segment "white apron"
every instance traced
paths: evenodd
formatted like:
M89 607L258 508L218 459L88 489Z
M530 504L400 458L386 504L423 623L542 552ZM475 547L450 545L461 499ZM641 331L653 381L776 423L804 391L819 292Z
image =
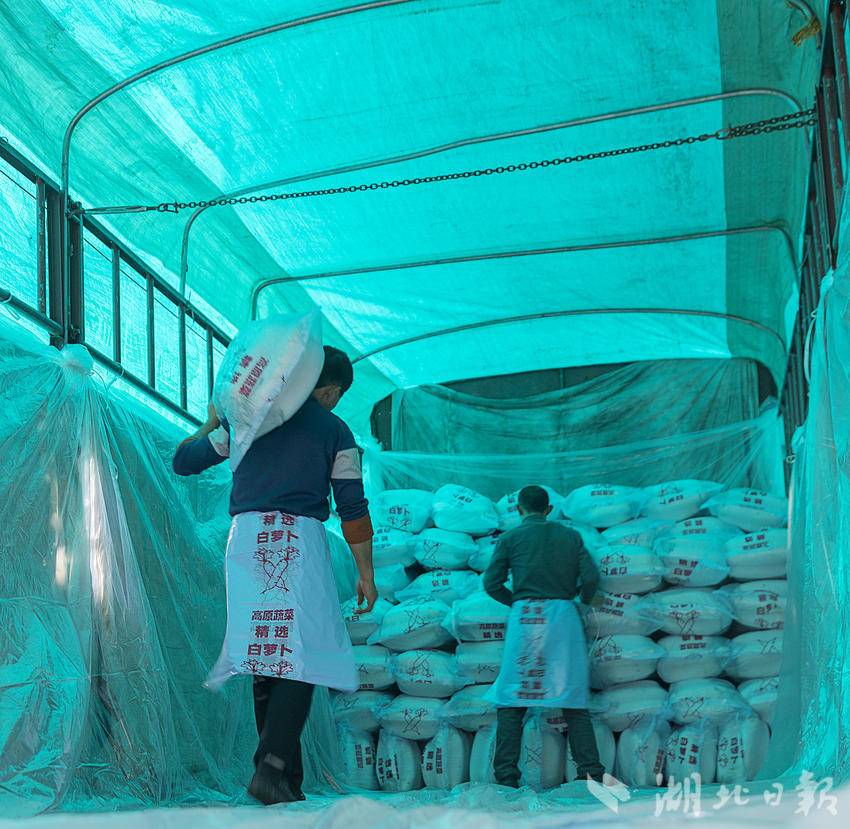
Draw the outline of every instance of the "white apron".
M324 526L317 519L274 513L249 512L234 516L226 552L227 628L221 653L206 682L206 687L217 690L233 675L247 674L294 679L347 692L357 690L358 684L352 646L341 614Z
M508 620L502 664L497 680L485 695L485 699L501 707L588 708L589 660L583 627L576 603L565 600L523 600L513 603Z

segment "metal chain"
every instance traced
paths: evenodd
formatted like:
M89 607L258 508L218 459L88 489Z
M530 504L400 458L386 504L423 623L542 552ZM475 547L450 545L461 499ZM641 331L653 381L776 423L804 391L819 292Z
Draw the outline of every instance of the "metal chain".
M225 197L203 201L177 202L167 202L156 205L130 208L138 212L151 211L177 213L181 210L272 202L397 188L505 174L578 163L706 142L710 140L727 140L813 126L817 124L814 108L740 125L720 129L714 132L616 149L528 162L413 178L380 181L364 184L293 192L233 197ZM97 212L109 212L106 208Z

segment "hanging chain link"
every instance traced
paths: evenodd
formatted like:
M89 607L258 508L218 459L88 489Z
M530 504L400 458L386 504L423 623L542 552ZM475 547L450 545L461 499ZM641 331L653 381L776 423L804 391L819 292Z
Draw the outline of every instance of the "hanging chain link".
M720 129L714 132L616 149L528 162L421 177L380 181L364 184L282 193L229 197L208 200L183 202L166 202L154 205L129 208L135 212L157 211L163 213L178 213L180 210L252 204L398 188L506 174L559 166L696 144L714 140L726 141L744 137L815 126L817 122L814 108L784 115ZM105 209L96 212L122 212L128 208ZM74 212L86 212L78 207Z

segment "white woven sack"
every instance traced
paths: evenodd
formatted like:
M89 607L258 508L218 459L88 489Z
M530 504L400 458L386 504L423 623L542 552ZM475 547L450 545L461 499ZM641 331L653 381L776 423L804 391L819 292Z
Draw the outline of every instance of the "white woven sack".
M498 543L499 535L486 535L475 540L476 549L470 556L468 560L468 565L471 570L479 573L483 573L489 565Z
M317 309L301 316L278 315L246 323L232 340L226 351L216 377L213 392L214 407L219 416L226 419L230 429L230 466L234 471L253 442L289 420L303 405L315 388L324 364L320 313Z
M442 602L432 599L414 599L402 603L394 607L385 615L380 628L368 640L369 644L380 644L397 651L402 651L425 648L437 648L451 641L451 636L443 626L449 613L449 607Z
M417 697L406 695L399 695L377 712L380 725L384 731L406 739L422 741L429 740L436 734L441 722L440 711L445 704L444 700Z
M474 732L496 722L496 706L483 697L489 690L491 685L474 685L457 691L445 705L441 712L443 719L453 726L465 731Z
M501 667L504 650L504 641L482 641L480 642L467 642L458 644L455 654L458 673L462 676L469 678L474 684L492 684L497 678Z
M504 640L510 608L493 599L485 591L480 591L467 598L454 603L445 623L446 627L457 641L475 642L480 641L500 641Z
M701 509L703 503L709 498L722 491L723 486L715 482L695 480L678 480L649 487L644 490L647 499L642 511L643 516L656 519L676 522L688 519L696 515Z
M658 629L659 623L645 613L645 606L642 602L643 597L637 594L609 593L600 591L597 598L598 604L588 605L578 604L584 623L588 639L616 634L627 634L650 635Z
M363 732L354 732L342 726L339 730L339 741L345 775L345 780L348 786L362 790L373 791L379 788L376 774L375 759L375 741L373 735Z
M470 763L470 783L478 785L494 784L496 782L494 768L497 727L495 721L489 725L482 728L475 733L473 740Z
M445 724L440 727L434 738L429 741L423 750L422 763L422 775L426 787L435 789L448 790L469 781L470 769L471 740L469 735Z
M358 599L354 597L345 602L341 607L341 612L353 645L360 645L365 644L369 636L373 634L379 627L386 613L392 608L392 604L384 599L379 598L375 603L372 610L367 613L358 613Z
M472 682L459 673L454 655L442 651L426 650L413 650L396 655L392 661L393 673L397 684L401 693L415 696L445 699Z
M426 530L417 537L414 549L415 559L427 570L447 569L452 570L463 570L467 568L470 557L476 552L476 544L470 535L436 528Z
M564 500L562 507L565 517L598 528L612 527L635 518L639 515L645 501L645 496L642 490L631 487L602 483L585 486L571 492Z
M719 731L716 782L723 784L737 784L755 780L767 757L770 740L770 729L757 715L740 715L732 718L722 724Z
M481 577L470 570L433 570L416 577L409 586L397 592L395 597L400 601L405 601L410 599L431 598L437 599L449 605L458 600L469 596L481 589Z
M644 597L641 604L641 612L661 630L670 635L720 635L728 629L732 621L732 613L726 597L721 592L705 588L682 588L666 590Z
M605 544L615 546L633 546L651 548L654 542L658 536L672 529L675 522L643 517L632 520L606 530L601 534Z
M658 660L665 652L663 648L648 637L628 634L618 634L598 639L592 642L589 648L591 688L603 688L644 679L655 673Z
M431 516L433 499L433 492L412 489L408 490L385 490L370 498L369 509L374 526L389 527L416 534L425 529Z
M374 571L374 576L376 588L379 596L389 602L394 604L398 601L396 598L397 593L402 590L411 583L411 578L402 565L394 565L387 567L376 567Z
M708 500L702 507L713 515L742 529L747 532L786 526L788 513L788 502L786 498L758 490L746 489L734 489L719 494Z
M338 724L356 732L376 732L379 727L377 712L392 701L395 695L389 692L371 691L359 691L349 694L338 694L334 695L332 708L335 720Z
M714 782L716 772L718 735L716 723L701 721L679 728L672 732L668 740L665 768L668 778L680 783L689 778L696 779L702 785L708 785Z
M595 527L565 517L557 520L560 524L574 530L579 533L586 550L591 552L606 545L602 535Z
M357 670L360 690L382 690L390 687L395 683L391 661L392 653L388 648L378 645L355 645L353 649L355 663Z
M519 764L521 784L539 792L551 789L562 784L565 778L566 748L565 738L553 728L547 726L544 719L538 714L532 714L527 720L523 728Z
M738 584L724 589L729 597L735 620L746 627L759 630L784 628L785 611L787 600L787 580L758 580Z
M599 573L599 584L602 590L612 593L642 594L654 590L661 584L665 569L658 557L649 548L628 544L612 544L598 549L590 553Z
M779 676L760 679L746 680L739 685L738 689L745 701L768 726L772 726L773 718L775 713L779 692Z
M381 568L399 565L406 567L413 565L416 560L414 555L417 539L414 535L405 531L388 527L377 527L373 536L373 565L377 568Z
M712 678L710 679L694 679L673 683L670 687L668 700L671 719L680 724L688 724L703 720L708 720L714 723L721 723L731 716L749 711L749 707L734 685L726 680Z
M454 485L445 485L435 492L433 503L433 519L436 527L445 530L479 536L490 534L499 527L499 518L494 504L490 499L465 487Z
M725 552L731 578L739 580L756 580L786 577L790 549L788 529L779 528L766 530L752 534L739 536L727 542L725 546Z
M722 673L729 655L729 641L723 636L708 636L681 635L664 637L657 643L664 649L665 655L658 660L657 673L664 682L672 683L690 679L700 679L718 677Z
M730 643L730 656L725 670L727 675L737 680L743 680L778 676L781 668L783 641L783 634L781 630L764 630L744 633L733 638Z
M384 791L397 793L421 789L423 783L421 773L421 754L418 744L414 741L401 738L386 731L382 731L379 738L376 756L376 774L380 788Z
M638 723L647 717L652 718L658 716L667 706L667 691L653 680L642 680L611 687L592 696L591 713L598 713L602 720L615 732L620 732Z
M616 777L628 786L643 787L652 787L660 785L664 776L667 754L667 746L671 731L669 724L664 718L646 718L621 733L617 745Z

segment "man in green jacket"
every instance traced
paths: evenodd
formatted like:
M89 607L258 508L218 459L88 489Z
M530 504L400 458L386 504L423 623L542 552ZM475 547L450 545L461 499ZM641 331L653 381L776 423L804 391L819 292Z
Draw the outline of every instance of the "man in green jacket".
M520 491L518 505L523 524L501 536L483 579L484 588L491 597L511 607L506 636L505 657L497 681L486 697L498 706L497 740L494 767L497 783L516 788L519 784L518 764L524 718L529 707L563 709L568 729L569 742L579 779L589 778L601 782L604 773L587 707L589 680L587 647L583 627L574 599L580 593L582 602L591 604L598 588L598 572L576 531L546 518L552 510L546 489L532 485ZM512 579L512 591L505 586L509 573Z

